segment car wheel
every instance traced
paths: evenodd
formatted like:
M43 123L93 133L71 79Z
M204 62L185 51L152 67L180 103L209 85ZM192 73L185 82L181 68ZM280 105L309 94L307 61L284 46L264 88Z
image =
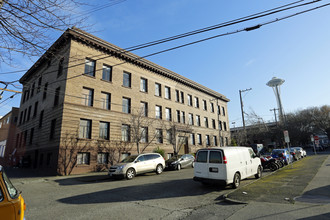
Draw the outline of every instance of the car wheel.
M134 169L133 168L129 168L126 172L126 179L129 180L133 179L135 175L136 174Z
M261 166L258 166L257 174L255 174L255 178L258 179L262 176Z
M181 170L181 164L178 164L177 166L177 170Z
M273 171L277 170L279 168L277 164L273 162L270 164L270 170Z
M160 164L158 164L156 168L156 174L161 174L163 171L163 166Z
M234 189L238 188L238 187L240 184L240 174L239 173L235 173L232 186Z

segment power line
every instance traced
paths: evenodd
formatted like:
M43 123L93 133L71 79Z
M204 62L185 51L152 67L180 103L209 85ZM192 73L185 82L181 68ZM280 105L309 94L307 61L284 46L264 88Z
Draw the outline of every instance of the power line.
M274 8L257 13L232 20L218 24L188 32L170 37L165 38L158 40L149 42L119 50L118 52L122 53L126 54L125 53L133 51L142 49L156 45L186 37L194 35L213 30L229 26L248 21L267 16L284 11L304 6L311 4L313 4L323 0L317 0L305 3L304 3L294 6L290 6L296 4L300 2L303 2L304 0L294 2ZM19 71L8 72L0 73L1 74L7 74L17 72L21 72L26 71L28 70L21 70ZM111 56L111 55L103 58L97 59L95 60L99 60L104 59ZM84 63L80 64L83 65ZM286 7L288 6L292 7Z

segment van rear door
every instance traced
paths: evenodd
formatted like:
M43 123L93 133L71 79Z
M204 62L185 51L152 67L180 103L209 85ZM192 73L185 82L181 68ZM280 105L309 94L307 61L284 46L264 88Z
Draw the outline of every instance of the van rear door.
M197 152L196 159L194 169L194 175L195 177L204 178L208 178L208 162L207 164L208 159L208 155L209 151L207 150L200 150Z
M224 163L223 158L223 151L221 150L210 150L209 155L209 165L208 170L209 178L212 179L226 180L227 179L226 166Z

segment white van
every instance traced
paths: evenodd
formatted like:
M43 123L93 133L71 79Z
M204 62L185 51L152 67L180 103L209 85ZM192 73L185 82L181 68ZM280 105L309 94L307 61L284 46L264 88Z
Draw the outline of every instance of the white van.
M241 180L253 175L255 175L255 178L260 178L262 174L262 168L260 158L256 156L252 148L248 147L232 147L218 147L203 149L198 150L196 154L196 159L194 167L194 180L201 182L205 184L212 182L219 183L225 185L232 184L233 188L237 188L239 185Z

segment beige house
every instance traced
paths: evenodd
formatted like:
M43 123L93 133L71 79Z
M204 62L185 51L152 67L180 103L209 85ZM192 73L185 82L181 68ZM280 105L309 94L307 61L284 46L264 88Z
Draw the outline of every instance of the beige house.
M171 71L122 49L81 30L74 28L66 31L38 61L34 64L20 80L24 87L21 103L18 122L19 128L17 143L18 152L27 166L62 174L79 173L103 169L127 155L153 151L156 147L165 151L165 159L175 153L193 153L201 147L227 145L230 138L230 133L228 123L227 104L229 100L223 95Z

